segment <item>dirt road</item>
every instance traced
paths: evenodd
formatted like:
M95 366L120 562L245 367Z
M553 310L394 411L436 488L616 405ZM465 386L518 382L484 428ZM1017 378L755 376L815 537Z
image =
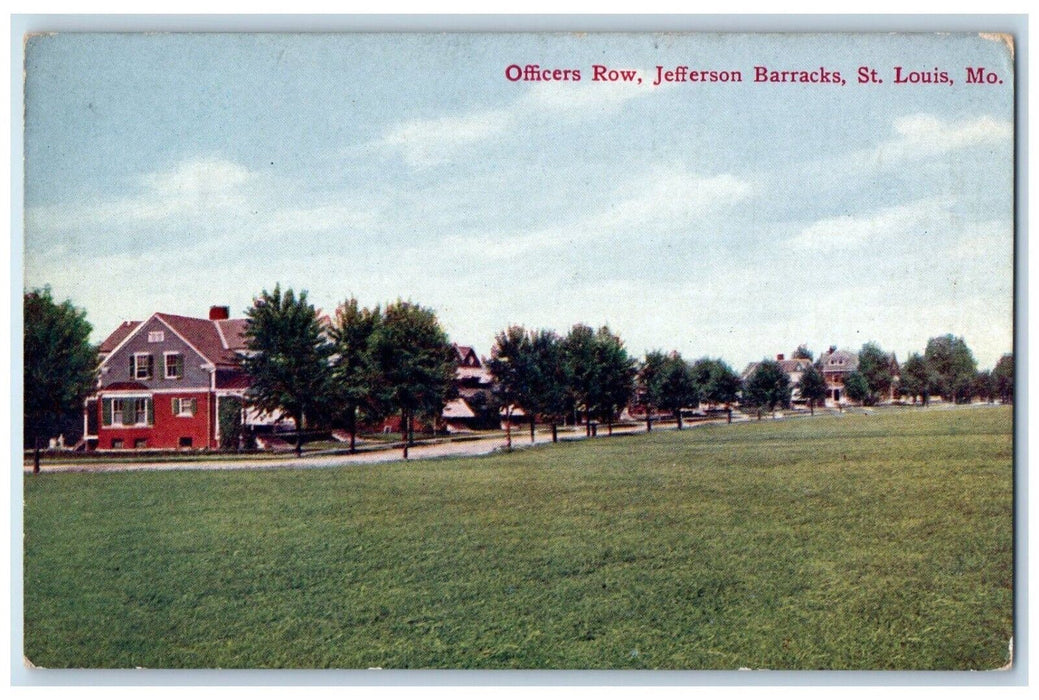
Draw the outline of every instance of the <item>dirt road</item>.
M300 458L288 453L283 457L252 460L240 458L228 459L201 459L197 461L176 460L134 463L135 462L89 460L68 463L56 462L41 464L41 472L49 473L72 472L114 472L137 471L194 470L275 469L292 468L296 469L337 467L353 464L367 464L402 460L402 449L396 448L352 454L306 455ZM419 444L409 448L409 461L447 457L484 455L505 448L505 438L500 436L472 440ZM585 439L584 427L576 429L564 428L559 430L559 439L564 441ZM529 431L520 430L513 433L513 448L520 449L531 446ZM535 444L543 444L551 441L551 432L538 430L535 434ZM614 428L614 435L644 431L644 426ZM25 473L32 473L30 465L25 468ZM605 429L600 429L599 436L605 435Z

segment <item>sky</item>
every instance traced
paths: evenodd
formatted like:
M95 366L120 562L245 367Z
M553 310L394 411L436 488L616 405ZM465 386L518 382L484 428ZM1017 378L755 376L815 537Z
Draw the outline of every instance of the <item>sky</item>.
M902 360L939 334L963 336L984 369L1013 347L1013 57L996 38L962 34L555 34L62 34L34 37L26 49L24 287L43 287L85 309L98 343L124 319L142 320L155 311L205 317L211 305L227 305L237 318L265 288L306 289L313 304L329 312L351 295L368 307L403 298L434 309L452 340L489 354L495 333L514 323L566 333L573 324L608 325L637 357L652 349L723 358L735 368L807 344L817 355L831 345L853 350L872 340ZM658 67L740 71L744 82L654 84ZM755 82L755 65L778 71L838 71L846 85ZM505 72L511 65L580 70L581 81L509 81ZM641 85L593 81L593 65L637 71ZM896 83L894 67L934 79L946 72L951 83ZM1003 82L967 85L967 67L984 67ZM859 67L875 68L882 83L857 83Z

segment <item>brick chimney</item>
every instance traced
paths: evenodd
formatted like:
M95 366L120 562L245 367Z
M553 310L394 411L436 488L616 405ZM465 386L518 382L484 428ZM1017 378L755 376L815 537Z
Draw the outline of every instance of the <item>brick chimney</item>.
M784 361L785 357L784 354L780 353L781 354L777 354L776 359L778 361Z
M229 319L229 306L211 306L209 312L209 319L214 321L219 320L225 320Z

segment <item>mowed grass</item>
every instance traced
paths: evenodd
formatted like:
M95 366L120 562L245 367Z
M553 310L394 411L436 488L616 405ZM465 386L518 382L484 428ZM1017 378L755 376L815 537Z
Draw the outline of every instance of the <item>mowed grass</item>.
M314 470L37 475L25 479L25 651L32 663L46 667L705 669L993 669L1007 663L1013 613L1012 417L1008 407L951 410L906 410L736 425L721 425L544 447L488 457Z

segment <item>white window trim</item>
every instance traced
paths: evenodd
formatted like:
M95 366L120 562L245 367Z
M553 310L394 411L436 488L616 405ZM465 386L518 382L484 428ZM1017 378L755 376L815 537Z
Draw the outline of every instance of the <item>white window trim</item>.
M124 401L124 407L120 414L120 422L115 422L115 408L113 403L112 412L113 421L109 424L105 424L103 414L100 428L107 429L124 429L146 427L155 427L147 422L147 405L145 405L145 421L141 423L126 424L122 423L122 413L129 409L136 411L135 404L137 400L153 401L152 406L154 412L154 400L152 396L146 395L118 395L116 396L104 396L99 399L102 402L106 400L119 401Z
M175 417L193 418L197 412L197 397L174 397L172 400L174 404L173 411ZM184 410L185 403L191 406L190 413Z
M134 415L135 421L132 427L144 427L148 426L148 402L151 397L140 397L133 399L134 407ZM143 415L144 417L142 422L137 421L137 401L144 401L143 410Z
M143 352L139 353L134 353L134 375L133 379L137 380L142 379L152 379L152 373L147 373L143 377L141 373L142 366L140 360L144 358L152 357L151 353ZM148 362L144 362L143 369L147 372L148 368Z
M163 372L165 379L173 379L180 380L184 378L185 364L184 358L182 353L174 351L163 352ZM180 375L171 375L169 372L170 367L168 363L170 357L180 357Z
M126 409L125 408L126 399L123 397L114 397L110 400L112 401L111 415L112 421L103 427L110 427L117 428L126 426L123 422L123 413ZM119 414L119 419L118 423L115 419L116 414L115 401L122 401L123 403L118 412Z
M147 341L149 343L159 343L164 342L164 331L160 330L153 330L148 332Z

